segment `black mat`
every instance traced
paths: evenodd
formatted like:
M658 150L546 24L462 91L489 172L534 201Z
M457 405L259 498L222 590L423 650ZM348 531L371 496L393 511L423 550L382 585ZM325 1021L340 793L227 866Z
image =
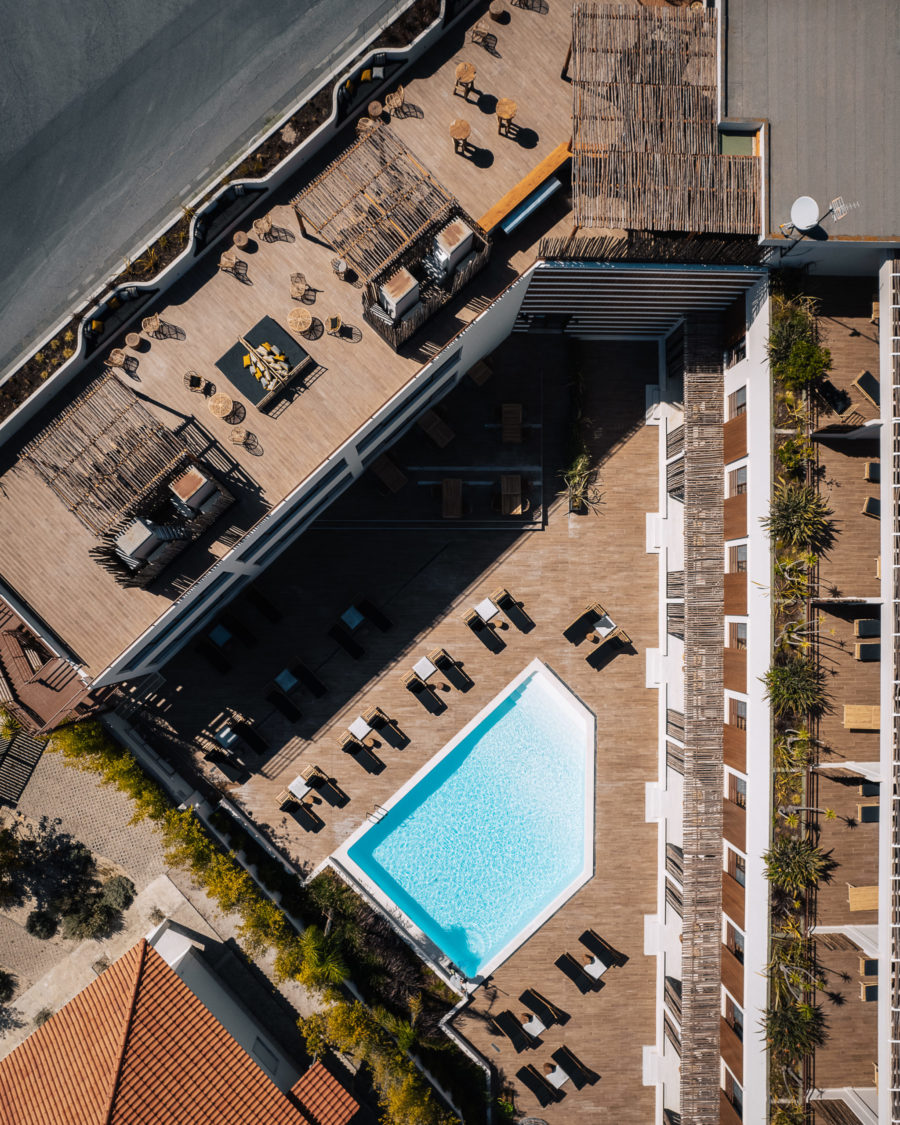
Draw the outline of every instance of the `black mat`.
M242 365L247 350L239 341L217 361L216 366L232 384L237 392L255 406L272 393ZM265 317L247 331L240 334L254 349L266 341L280 354L284 354L290 371L308 357L308 352L270 317Z

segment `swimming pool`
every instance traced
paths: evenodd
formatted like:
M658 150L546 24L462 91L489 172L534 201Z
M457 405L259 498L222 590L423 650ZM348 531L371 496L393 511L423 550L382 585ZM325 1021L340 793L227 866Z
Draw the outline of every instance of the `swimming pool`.
M379 821L362 826L333 857L337 866L402 924L408 935L440 963L449 961L471 980L487 976L593 874L594 716L544 664L535 660L391 799Z

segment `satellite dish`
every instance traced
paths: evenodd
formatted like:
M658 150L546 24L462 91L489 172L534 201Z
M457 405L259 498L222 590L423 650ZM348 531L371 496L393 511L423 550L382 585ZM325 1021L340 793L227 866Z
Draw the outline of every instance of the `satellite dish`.
M817 226L819 221L819 209L815 200L808 196L799 196L793 203L791 207L790 218L792 224L797 230L805 232L810 230Z

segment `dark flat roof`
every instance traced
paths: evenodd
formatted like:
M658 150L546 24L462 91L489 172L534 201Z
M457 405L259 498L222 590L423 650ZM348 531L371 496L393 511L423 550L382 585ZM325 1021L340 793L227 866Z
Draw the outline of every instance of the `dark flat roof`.
M788 222L792 200L801 195L811 195L825 212L838 195L855 207L838 224L829 219L823 225L831 238L888 241L900 239L900 3L890 0L726 0L726 103L724 113L727 118L768 118L771 125L768 155L767 231L776 233L780 223Z

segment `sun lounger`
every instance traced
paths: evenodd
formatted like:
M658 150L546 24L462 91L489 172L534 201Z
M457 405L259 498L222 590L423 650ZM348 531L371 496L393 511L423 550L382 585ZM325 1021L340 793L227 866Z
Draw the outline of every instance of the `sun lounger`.
M587 1066L572 1052L570 1048L564 1045L551 1053L552 1061L572 1080L574 1086L580 1090L585 1086L595 1084L599 1079L599 1075Z
M388 617L370 601L366 599L361 599L354 603L357 609L382 632L388 632L392 627L392 623Z
M492 369L487 362L483 360L479 360L467 373L468 377L477 385L483 385L492 375Z
M243 644L249 648L255 647L258 642L254 634L234 615L230 613L221 614L220 620L225 627Z
M337 642L352 659L359 660L364 654L364 650L352 636L346 627L343 623L332 626L328 631L328 636Z
M298 722L302 717L302 713L280 689L276 688L272 688L266 695L266 700L285 718L291 722Z
M862 370L851 385L857 389L875 408L880 407L880 385L879 381L872 373L867 370Z
M521 1022L512 1011L506 1010L499 1013L492 1021L493 1026L500 1032L508 1038L517 1053L521 1053L524 1050L534 1049L538 1044L537 1040L528 1033Z
M500 652L507 645L498 635L490 623L484 621L474 609L467 612L463 619L465 625L493 652Z
M858 886L848 883L848 903L850 912L865 911L876 911L878 907L878 885L872 885Z
M521 403L503 403L501 407L501 441L505 444L518 444L522 442L522 430L523 408Z
M854 631L854 636L862 638L881 637L881 623L879 618L865 618L863 619L854 619L853 625Z
M531 631L534 627L534 622L523 608L523 603L514 598L506 588L500 588L490 595L490 599L509 619L514 626L521 632L526 633Z
M570 1017L568 1013L554 1004L534 989L526 989L519 997L519 1002L532 1011L548 1028L556 1023L562 1025L568 1022Z
M555 961L555 965L572 981L583 995L593 991L597 991L604 986L604 982L598 980L587 974L582 967L571 954L565 953Z
M296 797L286 788L279 792L276 798L276 802L277 806L280 811L292 811L299 803Z
M595 621L606 616L606 611L601 604L595 602L587 606L571 623L564 631L565 638L576 645L583 641L589 632L591 632Z
M562 1096L532 1064L520 1069L516 1075L517 1079L533 1093L542 1107L558 1102Z
M454 432L434 410L428 410L418 419L417 424L428 437L440 448L444 448L452 441L455 436Z
M862 509L862 514L875 518L880 519L881 510L879 497L873 497L871 496L866 498L865 502Z
M442 519L460 519L463 513L462 498L462 480L458 478L443 478L441 487Z
M878 801L872 801L857 804L857 812L856 819L858 824L873 823L877 823L880 818L880 805Z
M864 474L864 478L867 482L874 483L880 483L880 462L874 462L870 461L865 463Z
M439 648L428 654L428 658L451 685L458 690L465 692L473 686L474 682L457 661L453 659L445 649Z
M592 954L610 966L620 966L625 964L628 958L602 939L595 931L588 929L580 935L579 940Z
M245 590L245 598L269 623L280 624L283 620L283 613L260 591L252 585Z
M229 672L232 666L224 656L219 648L205 637L202 637L195 645L195 651L210 663L215 670L222 674Z
M340 736L339 743L339 747L343 752L354 754L364 748L364 744L352 734L345 732Z
M854 647L854 656L857 661L870 662L880 661L881 657L881 647L880 642L868 642L856 643Z
M389 492L396 493L407 483L407 478L397 465L386 455L382 455L373 462L371 469L373 473Z
M328 689L320 679L304 664L298 660L290 669L290 673L316 698L321 698L327 693Z

